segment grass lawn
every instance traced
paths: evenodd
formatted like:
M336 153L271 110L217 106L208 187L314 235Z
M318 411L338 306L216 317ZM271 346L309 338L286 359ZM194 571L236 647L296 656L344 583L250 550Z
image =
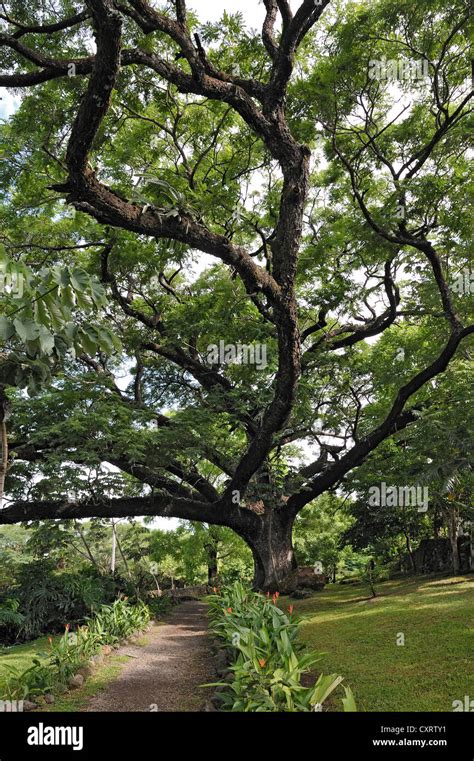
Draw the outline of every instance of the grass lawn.
M301 621L301 639L313 650L323 653L318 671L341 674L354 692L360 711L453 711L452 702L468 695L474 698L474 575L455 577L430 577L383 582L378 585L378 597L370 600L364 586L328 585L323 591L306 600L295 601L285 598L281 606L292 603ZM405 637L405 646L397 646L397 637L402 632ZM340 702L335 702L332 710L340 710Z
M111 655L105 659L103 664L95 670L93 674L89 677L81 688L56 696L55 703L41 708L41 710L57 712L75 712L85 710L89 700L100 691L106 688L110 682L119 676L122 664L130 659L126 656Z
M41 711L75 712L85 708L90 698L106 687L108 683L119 675L122 664L130 659L125 656L112 655L104 660L103 664L96 668L91 676L81 688L60 695L56 695L54 704L41 706ZM4 666L11 665L24 671L32 665L33 659L40 655L48 653L49 649L48 637L43 637L23 644L4 649L0 648L0 695L2 690L5 673ZM53 640L58 639L61 635L56 635ZM145 640L140 644L146 644Z
M0 647L0 694L2 690L6 673L5 666L12 666L23 671L31 666L34 658L40 657L47 654L50 648L47 635L20 645L15 645L11 647ZM53 637L53 640L58 639L59 635Z

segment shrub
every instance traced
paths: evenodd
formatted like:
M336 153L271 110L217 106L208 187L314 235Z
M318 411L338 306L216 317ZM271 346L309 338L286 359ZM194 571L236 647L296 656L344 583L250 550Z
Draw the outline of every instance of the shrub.
M315 654L305 652L303 645L297 642L298 624L292 613L286 614L276 605L278 594L270 598L257 593L237 582L210 598L210 614L212 631L232 653L232 664L230 668L234 676L232 683L218 684L228 688L223 694L222 709L231 711L274 712L304 712L321 709L325 699L342 683L342 677L335 675L321 675L313 687L304 687L301 682L303 675L311 671L320 657ZM351 690L345 686L345 696L342 700L344 711L356 711L355 704Z
M51 637L49 658L42 662L35 658L32 666L23 672L13 667L7 667L4 695L0 695L0 699L23 699L64 689L67 685L70 677L74 674L104 645L114 644L136 632L145 629L150 620L150 613L144 602L133 606L126 600L118 600L109 606L102 606L96 614L88 620L87 625L78 627L73 633L68 624L62 637L54 643Z
M8 598L0 603L0 632L2 633L12 628L17 628L22 625L25 617L18 609L21 606L17 599Z
M36 697L48 693L52 690L54 682L54 674L49 665L40 661L39 658L35 658L31 667L23 671L13 666L6 666L7 675L5 680L4 691L1 697L5 700L24 700L29 697Z
M144 629L148 624L150 620L150 612L147 606L141 602L134 606L130 605L124 600L118 600L109 606L102 606L101 608L92 619L88 619L88 626L89 632L94 634L100 639L102 644L112 645L136 631Z
M125 591L129 591L127 583L118 576L102 575L95 569L88 569L72 573L58 572L50 561L41 560L30 563L24 566L18 576L18 587L10 594L16 601L16 610L21 618L11 622L8 627L1 625L1 606L0 610L0 638L2 642L25 641L52 632L59 632L63 629L65 620L75 624L80 624L104 604L110 603Z
M169 595L164 595L160 597L150 597L147 602L148 607L153 618L157 618L165 614L173 607L174 603L172 599Z

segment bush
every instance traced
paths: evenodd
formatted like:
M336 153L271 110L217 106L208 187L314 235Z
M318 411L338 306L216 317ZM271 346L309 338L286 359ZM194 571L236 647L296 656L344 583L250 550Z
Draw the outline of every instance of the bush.
M23 700L43 695L50 692L53 688L54 680L54 674L49 664L42 662L37 658L35 658L31 667L24 671L12 666L6 666L7 674L5 681L4 691L1 697L4 700Z
M19 600L8 598L3 601L0 601L0 641L8 641L15 637L25 618L23 614L19 612Z
M304 651L304 647L297 642L298 622L293 616L291 605L288 616L276 605L278 594L270 598L254 592L237 582L210 598L210 614L212 631L232 653L232 664L230 668L234 675L232 683L218 684L228 688L223 694L223 709L232 711L257 712L304 712L321 710L325 699L342 683L342 677L335 675L321 675L313 687L304 687L301 682L303 674L309 673L320 657ZM345 696L342 700L344 711L356 711L355 703L351 690L345 686Z
M172 598L168 595L164 595L160 597L150 597L147 602L148 607L153 618L158 618L167 613L173 606L175 604Z
M18 578L18 585L9 596L14 597L16 604L15 609L19 616L16 621L11 621L9 627L1 625L1 606L0 610L0 638L2 642L26 641L47 633L60 632L64 627L65 620L75 624L80 624L104 604L110 603L125 591L129 591L129 585L118 576L102 575L95 569L89 569L73 573L57 572L51 562L42 560L29 563L23 567Z
M142 602L134 606L130 605L124 600L118 600L109 606L102 606L93 618L88 620L88 629L90 634L96 637L101 644L113 645L122 639L126 638L136 631L144 629L148 624L150 620L150 612L147 606Z
M68 624L63 635L55 644L50 636L50 652L46 660L35 659L32 666L23 672L13 667L7 667L7 678L5 684L4 694L0 695L0 699L19 700L65 689L71 676L87 663L90 657L99 651L102 646L114 644L136 632L145 629L150 620L150 612L145 604L130 605L127 600L117 600L110 606L102 606L94 617L89 619L87 625L79 627L73 632Z

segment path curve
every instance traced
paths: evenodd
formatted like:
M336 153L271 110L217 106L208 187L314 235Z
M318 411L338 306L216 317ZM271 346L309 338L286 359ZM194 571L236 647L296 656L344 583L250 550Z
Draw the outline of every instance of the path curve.
M89 712L98 712L201 711L210 691L199 686L216 680L213 658L211 652L211 641L207 631L206 604L196 601L188 601L180 604L161 621L154 623L146 636L146 645L130 645L121 647L115 654L133 656L124 665L119 676L100 693L93 697L85 710Z

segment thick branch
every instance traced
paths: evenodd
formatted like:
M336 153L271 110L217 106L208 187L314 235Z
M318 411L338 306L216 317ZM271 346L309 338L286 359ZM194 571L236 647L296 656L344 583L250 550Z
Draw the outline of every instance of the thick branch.
M81 503L61 502L17 502L0 511L0 525L10 524L34 520L59 519L63 520L91 518L95 517L112 518L151 516L168 517L200 521L217 525L229 526L231 519L230 512L216 507L208 503L156 494L149 497L122 498L98 503L94 502Z

